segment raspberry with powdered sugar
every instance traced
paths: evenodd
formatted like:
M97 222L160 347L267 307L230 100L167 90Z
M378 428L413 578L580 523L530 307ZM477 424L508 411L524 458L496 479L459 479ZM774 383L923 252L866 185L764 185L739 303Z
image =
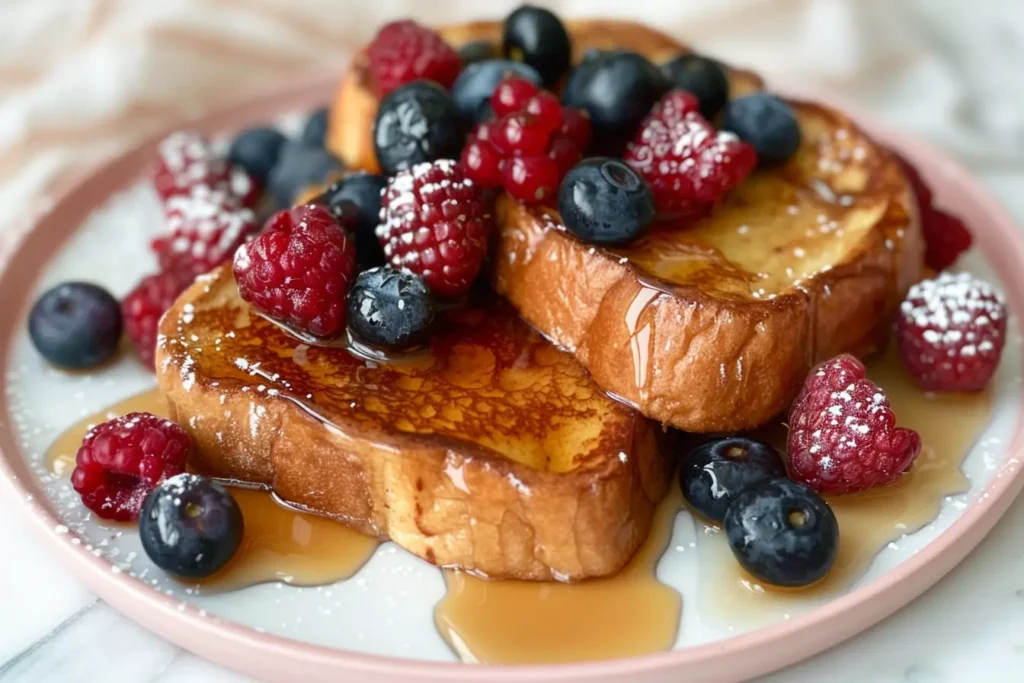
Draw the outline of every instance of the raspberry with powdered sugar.
M883 390L867 378L865 365L852 356L844 354L824 363L810 373L802 391L792 406L789 418L788 469L792 478L822 493L843 494L856 492L893 483L910 468L922 448L920 436L913 430L896 427L896 418Z
M942 273L938 277L913 286L901 306L897 326L897 337L902 360L913 380L922 389L934 391L980 391L987 385L996 369L1005 341L1008 314L1002 298L992 286L968 273Z
M241 167L230 164L224 156L217 154L205 136L195 132L179 131L169 136L160 143L157 150L157 161L153 176L154 188L166 206L173 198L190 196L198 189L222 190L234 199L240 206L252 207L258 201L261 191L259 184Z

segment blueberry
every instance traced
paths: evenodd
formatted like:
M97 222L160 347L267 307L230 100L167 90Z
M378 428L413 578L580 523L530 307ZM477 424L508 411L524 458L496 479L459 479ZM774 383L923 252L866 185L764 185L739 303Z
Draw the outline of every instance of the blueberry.
M479 122L486 113L485 107L498 84L507 73L520 76L540 87L541 81L540 75L531 67L520 62L499 59L480 62L466 67L456 80L451 89L451 96L456 106L465 118Z
M712 439L701 444L688 453L683 461L680 474L680 485L684 497L692 508L709 520L719 522L723 519L729 504L742 490L759 481L786 476L785 468L779 453L773 448L763 443L735 436Z
M381 175L374 175L361 172L346 177L330 186L316 202L326 204L344 225L352 224L356 239L358 263L363 269L383 264L385 260L384 252L375 233L379 218L382 193L387 184L387 178Z
M228 157L229 161L242 167L255 179L262 184L266 183L272 170L278 161L282 147L286 141L286 137L278 130L268 127L256 127L241 132L232 142L229 148Z
M376 346L398 349L404 349L421 344L425 340L434 316L434 304L430 293L421 276L412 273L396 270L388 265L360 272L348 296L348 322L350 331L357 340Z
M729 82L727 73L720 63L707 57L692 53L678 56L661 66L661 70L670 87L685 90L697 97L702 115L710 121L722 111L729 99Z
M209 576L224 566L236 552L242 540L244 524L241 511L237 503L223 486L209 478L189 473L184 473L168 479L147 495L139 520L139 535L145 552L156 565L168 572L182 577L199 578Z
M96 285L79 282L71 282L58 285L44 293L32 307L28 322L30 338L37 351L52 364L71 369L89 368L103 362L113 355L118 346L123 328L122 314L118 301L104 289Z
M502 47L505 56L523 62L532 67L541 75L545 86L552 86L563 76L570 66L572 53L572 44L566 29L557 16L548 10L528 5L523 5L511 13L505 20L503 27Z
M282 148L278 162L270 173L268 187L278 210L291 207L300 194L310 186L327 182L332 176L342 170L342 163L323 147L306 145L300 142L288 142Z
M491 59L500 56L500 51L497 45L493 42L489 40L476 40L464 44L459 50L459 54L465 67L475 63Z
M324 146L328 127L328 122L329 112L328 108L325 107L314 110L307 119L300 136L300 141L305 144L313 146Z
M643 234L655 215L653 196L645 180L622 161L606 157L594 157L585 160L570 171L562 181L558 196L558 208L564 223L569 231L585 242L602 245L620 245L632 241Z
M761 166L777 166L787 161L799 148L801 141L801 132L798 120L791 106L774 95L762 92L749 95L732 101L727 105L722 126L723 130L732 132L756 148Z
M448 92L431 81L420 80L401 86L387 95L380 104L373 130L375 150L380 165L386 175L391 175L420 163L446 158L458 159L464 140L464 123Z
M835 515L825 501L808 486L780 478L758 482L747 488L736 497L729 506L724 519L724 526L733 554L748 573L767 583L787 587L806 586L822 578L830 569L837 555L839 544L839 529Z
M666 91L666 83L661 73L651 62L641 55L626 51L612 51L599 54L576 67L570 76L563 94L563 104L588 111L594 130L594 139L623 142L632 137L643 119Z

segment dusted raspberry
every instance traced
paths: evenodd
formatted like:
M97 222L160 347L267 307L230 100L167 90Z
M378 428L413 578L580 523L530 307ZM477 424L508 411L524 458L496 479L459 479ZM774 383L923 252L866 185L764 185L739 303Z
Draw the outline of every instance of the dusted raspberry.
M234 261L234 272L241 297L259 311L300 331L319 337L334 337L345 330L346 297L356 271L356 255L355 244L326 207L306 205L280 212L270 219L264 232L237 250Z
M216 154L205 137L195 132L182 131L172 134L159 144L157 152L157 162L153 178L154 187L165 204L172 198L191 195L198 189L221 190L242 206L251 207L258 201L261 189L258 183L241 167L229 164L226 158Z
M96 426L87 433L76 456L76 466L71 477L72 486L80 495L85 506L102 518L119 521L136 521L147 494L164 480L183 472L192 446L191 438L180 426L166 419L147 413L132 413Z
M171 197L165 207L169 234L155 239L152 246L162 270L171 270L195 276L206 273L230 259L242 244L260 231L253 210L240 207L235 200L222 190L212 190L208 188L195 188L191 194Z
M421 275L437 296L456 297L466 293L479 273L486 254L490 217L478 189L454 161L440 160L430 163L423 163L401 172L391 179L383 197L380 224L376 230L390 264Z
M683 218L701 215L738 185L756 167L757 155L754 148L731 133L717 131L700 115L697 98L685 91L675 90L665 95L644 120L632 143L627 146L625 161L646 179L651 187L661 218Z
M416 80L425 79L434 81L448 90L461 71L462 63L458 53L447 44L437 33L410 20L391 22L381 28L367 49L371 82L376 95L381 98L402 85Z
M138 357L148 368L153 369L159 322L161 317L173 304L176 299L193 281L191 274L174 271L165 271L144 278L121 302L122 313L125 331L132 340Z
M935 207L933 203L933 194L915 167L903 157L896 155L915 194L917 200L922 229L926 245L925 263L933 270L942 271L954 264L961 254L969 249L972 243L971 233L960 219Z
M1007 322L1007 312L1001 296L988 284L967 273L955 274L943 273L936 278L913 285L901 307L897 327L897 337L902 360L915 383L923 389L933 391L979 391L987 385L997 367L1005 341Z
M841 355L821 365L809 374L801 393L793 404L789 415L788 468L792 478L822 493L851 493L893 483L910 468L921 449L921 439L915 431L895 426L896 418L883 391L866 377L865 366L851 355Z

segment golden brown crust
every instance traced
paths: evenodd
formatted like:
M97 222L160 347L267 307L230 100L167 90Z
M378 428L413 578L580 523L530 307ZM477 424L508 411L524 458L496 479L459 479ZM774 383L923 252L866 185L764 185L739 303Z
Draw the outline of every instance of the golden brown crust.
M196 442L195 469L215 476L266 486L293 504L339 520L367 534L388 538L428 561L500 578L573 580L618 572L647 536L654 508L667 489L670 465L665 434L651 422L605 397L570 356L553 348L499 302L475 312L450 312L428 354L393 366L356 359L346 349L309 347L251 311L240 299L229 267L192 285L163 319L157 357L158 381L175 419L189 430Z
M497 201L498 235L494 250L493 284L542 334L575 353L600 386L657 420L688 431L721 431L755 427L786 409L813 363L841 352L869 353L884 343L892 311L911 284L922 276L923 244L911 191L893 158L840 113L818 104L794 102L805 138L798 154L784 168L756 173L703 220L683 231L661 231L626 249L608 250L586 246L563 231L557 214L530 211L503 196ZM332 114L332 148L352 166L376 168L370 131L376 108L375 98L365 86L365 67L359 56L346 75ZM577 58L589 48L623 47L644 53L657 63L688 48L659 32L631 22L593 20L568 22ZM490 22L440 29L452 44L499 36L500 25ZM760 88L761 79L747 71L729 70L733 96Z

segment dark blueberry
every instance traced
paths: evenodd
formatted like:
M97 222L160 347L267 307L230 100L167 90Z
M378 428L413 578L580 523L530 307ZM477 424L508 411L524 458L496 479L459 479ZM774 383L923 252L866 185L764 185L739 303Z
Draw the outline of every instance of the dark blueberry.
M456 106L465 118L479 122L487 113L490 98L498 84L507 73L520 76L540 87L541 81L540 75L531 67L523 63L510 60L489 60L471 65L464 69L451 87L451 96Z
M563 94L563 103L587 111L591 118L595 139L622 142L632 138L640 123L666 91L666 83L658 69L642 55L626 51L614 51L603 53L578 66L571 74Z
M647 183L632 169L620 160L604 157L594 157L585 160L570 171L562 181L558 196L558 208L566 228L584 242L603 245L623 245L642 235L655 216L653 196Z
M357 340L374 346L398 349L404 349L421 344L425 339L434 318L434 306L432 297L422 277L412 273L396 270L388 265L360 272L348 296L348 322L350 331Z
M39 353L52 364L71 369L89 368L107 360L117 350L123 327L122 313L118 301L104 289L96 285L79 282L70 282L58 285L44 293L31 308L28 324L31 341Z
M344 225L351 223L356 239L358 262L361 268L368 268L383 264L385 260L383 249L375 234L375 229L379 221L382 192L387 184L387 178L381 175L374 175L361 172L346 177L330 186L327 191L316 201L328 206Z
M459 54L462 60L464 67L479 62L492 59L500 56L500 50L498 45L491 41L487 40L476 40L464 44L459 50Z
M758 482L741 492L729 506L724 519L724 527L733 554L748 573L767 583L787 587L806 586L822 578L830 569L837 555L839 544L839 527L833 511L821 497L806 485L780 478Z
M683 460L680 475L680 485L684 497L692 508L711 521L721 522L732 499L748 486L763 480L784 477L786 473L782 459L775 449L763 443L736 436L713 439L701 444L688 453Z
M600 48L591 48L586 50L582 56L581 62L584 63L592 61L601 58L610 52L609 50Z
M268 187L278 209L290 208L302 192L311 186L328 182L332 176L340 172L343 168L340 161L322 147L303 144L299 142L288 142L282 148L279 160L269 176Z
M509 15L504 22L502 47L505 56L525 63L532 67L541 75L545 86L552 86L565 74L571 64L572 45L568 34L564 26L557 16L548 10L528 5L523 5Z
M801 132L798 120L791 106L777 97L767 93L756 93L731 101L726 108L721 129L732 132L756 148L761 166L775 166L786 162L799 148L801 141Z
M324 107L315 110L311 113L306 121L300 136L300 141L308 145L324 147L328 126L328 122L329 112L328 108Z
M224 566L237 551L243 536L243 517L238 504L223 486L209 478L189 473L185 473L169 478L147 495L139 519L139 536L145 552L153 562L163 570L182 577L199 578L209 576Z
M374 125L374 143L378 161L385 174L389 176L417 164L446 158L458 159L464 140L464 123L448 92L431 81L420 80L401 86L387 95L380 104Z
M729 82L727 73L720 63L712 59L692 53L678 56L661 66L661 70L670 87L685 90L697 97L702 115L710 121L722 111L729 99Z
M272 170L278 161L282 147L286 141L286 137L278 130L268 127L256 127L242 132L231 143L228 154L229 161L242 167L256 180L265 185Z

